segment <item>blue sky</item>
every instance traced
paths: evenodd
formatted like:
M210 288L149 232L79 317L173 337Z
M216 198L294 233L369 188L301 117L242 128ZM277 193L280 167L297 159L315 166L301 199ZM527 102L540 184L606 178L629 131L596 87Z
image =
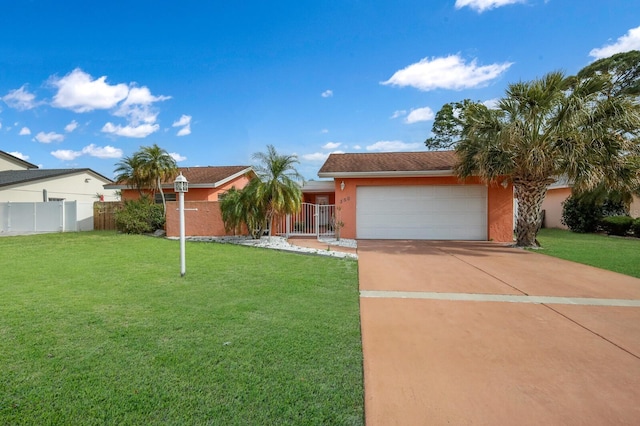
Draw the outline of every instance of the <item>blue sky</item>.
M420 151L430 133L434 115L444 103L468 98L489 103L502 95L508 83L530 80L558 69L571 75L599 57L640 48L640 2L633 0L476 0L368 1L360 0L219 2L186 0L174 2L112 0L99 6L83 1L22 0L3 4L0 22L0 149L45 168L89 168L112 178L115 162L145 145L157 144L172 154L180 166L251 165L251 155L273 144L280 153L299 155L299 170L308 179L317 179L317 171L330 152Z

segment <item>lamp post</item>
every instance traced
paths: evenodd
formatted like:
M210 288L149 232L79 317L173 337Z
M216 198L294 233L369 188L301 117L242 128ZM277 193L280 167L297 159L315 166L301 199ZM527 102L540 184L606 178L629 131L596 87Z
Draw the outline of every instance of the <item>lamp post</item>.
M182 175L182 171L176 178L174 182L174 188L175 192L179 194L179 209L180 231L180 250L181 272L181 277L185 277L184 276L186 272L185 249L185 229L184 206L184 193L188 191L188 182L186 178Z

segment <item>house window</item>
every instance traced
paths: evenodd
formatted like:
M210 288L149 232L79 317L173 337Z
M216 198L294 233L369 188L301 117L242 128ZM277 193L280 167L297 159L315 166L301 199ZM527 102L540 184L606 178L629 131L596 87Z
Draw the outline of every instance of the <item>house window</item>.
M176 193L166 193L164 194L166 202L172 201L176 201ZM155 196L154 200L156 204L161 204L162 202L162 196L160 193L156 193Z

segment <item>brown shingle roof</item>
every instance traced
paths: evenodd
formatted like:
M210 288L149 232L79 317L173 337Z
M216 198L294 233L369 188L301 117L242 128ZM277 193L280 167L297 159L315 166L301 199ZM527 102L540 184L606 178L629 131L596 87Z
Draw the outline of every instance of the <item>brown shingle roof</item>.
M331 154L318 172L319 177L331 177L335 175L355 173L360 174L373 173L371 174L390 172L414 172L445 171L452 170L457 162L457 158L454 151L431 151L427 152L404 152L382 153L359 153Z
M205 167L182 167L178 168L178 172L183 174L188 181L190 186L208 187L215 188L216 184L220 184L235 175L241 175L247 173L254 173L251 166L209 166ZM107 189L127 188L127 182L117 182L114 184L104 186ZM173 187L175 178L162 182L162 187Z
M224 180L236 174L249 171L250 166L210 166L206 167L181 167L177 170L182 173L188 181L190 185L202 185L211 184L212 187L216 183ZM169 184L173 185L173 179L169 182L163 182L163 184Z

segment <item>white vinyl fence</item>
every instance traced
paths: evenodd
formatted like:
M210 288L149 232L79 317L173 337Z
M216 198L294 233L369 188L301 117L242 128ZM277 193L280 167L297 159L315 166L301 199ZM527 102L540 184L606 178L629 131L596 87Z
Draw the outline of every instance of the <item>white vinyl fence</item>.
M0 233L14 234L31 233L62 232L89 231L93 229L93 203L89 202L67 201L55 201L51 202L8 202L0 203Z

